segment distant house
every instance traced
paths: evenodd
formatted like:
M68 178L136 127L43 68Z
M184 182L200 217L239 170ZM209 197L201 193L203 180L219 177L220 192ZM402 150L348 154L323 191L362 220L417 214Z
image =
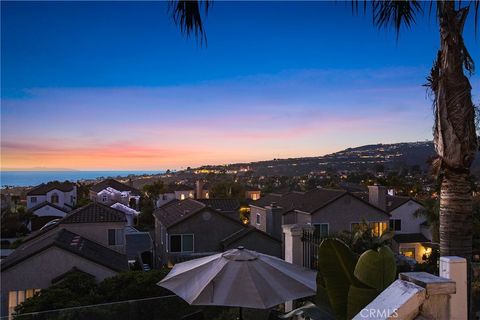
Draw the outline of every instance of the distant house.
M237 199L198 199L197 201L201 202L202 203L208 207L212 208L237 220L240 219L240 201Z
M159 195L159 199L158 199L156 204L157 208L160 207L169 202L176 199L177 200L191 199L195 198L195 191L192 187L182 184L171 184L167 186L167 187L165 192Z
M255 201L260 199L261 195L261 191L257 189L253 188L247 188L247 189L245 192L245 197L248 201L249 200Z
M242 224L239 219L235 219L210 207L199 201L190 199L172 201L155 210L154 214L155 220L155 232L156 256L160 264L169 264L222 251L232 247L242 245L249 249L281 257L281 242L265 233Z
M40 185L30 190L27 194L27 209L32 215L30 226L30 230L34 231L40 228L50 221L65 217L68 212L72 210L76 203L77 197L77 188L74 183L66 182L59 182L55 181Z
M141 194L140 191L126 184L120 182L114 179L106 179L93 186L90 190L89 198L93 201L98 202L110 206L116 203L120 203L130 207L134 206L136 207L138 206Z
M282 225L289 224L312 224L315 228L316 232L322 235L327 235L333 232L348 231L353 231L365 220L378 236L387 230L390 216L386 211L377 207L347 191L327 189L318 189L307 192L290 192L283 194L269 194L250 204L250 225L255 227L281 240L282 230Z
M12 253L6 258L1 261L1 304L2 316L10 315L16 306L39 290L46 288L72 270L79 270L89 274L99 281L115 275L120 272L128 270L124 230L126 221L124 213L104 205L96 203L92 203L72 211L58 222L32 234Z
M430 230L424 217L414 215L417 211L423 208L423 205L414 199L409 197L394 196L387 193L387 189L382 186L370 186L368 194L363 194L363 197L368 199L374 205L384 209L390 214L389 228L394 234L392 246L393 250L398 253L414 259L418 262L423 262L423 256L431 253L432 247L437 246L431 243L432 238Z
M210 197L209 185L203 181L201 180L197 180L195 184L195 198L198 199L209 199Z
M109 207L119 210L126 214L125 215L127 221L126 224L128 226L132 226L134 225L134 221L138 216L140 213L140 211L118 202L116 202Z

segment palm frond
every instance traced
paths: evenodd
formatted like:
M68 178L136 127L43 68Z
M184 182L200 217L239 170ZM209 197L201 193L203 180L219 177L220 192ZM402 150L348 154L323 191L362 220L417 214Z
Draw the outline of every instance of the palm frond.
M373 12L373 18L374 24L380 28L386 27L387 28L393 26L396 32L398 38L402 26L409 28L415 23L416 16L423 13L422 5L420 1L413 0L409 1L403 0L388 0L384 1L380 0L375 0L372 2Z
M208 15L208 10L211 5L211 1L207 0L172 0L170 3L170 9L174 22L179 26L182 33L188 37L194 34L201 44L206 43L206 35L204 27L204 23L202 15L202 11L204 11L204 15Z

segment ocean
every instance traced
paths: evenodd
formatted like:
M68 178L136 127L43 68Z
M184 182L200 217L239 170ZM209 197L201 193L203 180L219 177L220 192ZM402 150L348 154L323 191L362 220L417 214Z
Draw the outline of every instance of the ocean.
M147 174L147 175L164 173L166 171L146 171L4 171L0 172L0 184L2 188L8 186L34 186L51 181L57 180L60 181L67 181L75 182L79 180L114 177L125 177L129 175L140 175Z

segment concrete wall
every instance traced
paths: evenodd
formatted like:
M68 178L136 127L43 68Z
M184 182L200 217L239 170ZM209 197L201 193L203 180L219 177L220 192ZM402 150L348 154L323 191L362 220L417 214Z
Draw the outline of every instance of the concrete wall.
M283 215L283 220L282 225L295 224L305 225L311 222L311 215L306 213L294 211L291 211Z
M122 245L116 246L108 246L108 229L119 229L123 230L125 226L125 223L119 222L111 222L109 223L85 223L63 224L59 225L62 227L85 238L98 243L104 246L122 253L125 253L125 237Z
M391 219L401 219L401 231L394 231L399 234L403 233L421 233L421 225L426 219L422 217L415 217L414 214L418 209L422 208L422 206L416 202L411 200L401 206L390 212L391 214Z
M266 215L267 217L266 210L263 208L256 207L254 206L250 206L251 211L250 212L250 225L264 232L268 231L267 230L267 222ZM260 216L260 224L257 224L257 214L261 215Z
M317 211L312 214L311 221L312 224L321 223L329 223L329 233L351 229L351 223L361 223L363 218L368 222L386 222L388 228L389 216L378 209L360 200L353 196L346 194L346 195Z
M118 273L112 270L58 248L52 247L2 272L1 279L1 304L2 316L6 316L8 311L8 292L12 291L30 289L39 289L48 288L51 284L51 280L69 271L74 267L91 274L95 276L99 282L106 278L114 276Z

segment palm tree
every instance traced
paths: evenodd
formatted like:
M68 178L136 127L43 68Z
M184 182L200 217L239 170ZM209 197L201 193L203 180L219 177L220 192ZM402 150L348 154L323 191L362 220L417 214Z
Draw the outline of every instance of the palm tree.
M440 39L440 47L426 84L432 94L433 105L435 113L434 132L434 141L437 157L433 163L434 172L441 178L440 207L440 247L441 255L454 255L464 257L470 260L472 255L472 197L470 181L470 167L477 149L477 139L475 121L475 107L472 101L470 82L465 74L471 75L474 71L474 63L465 46L462 35L465 22L470 10L474 11L475 30L477 26L480 0L469 1L440 1L434 2L379 0L368 2L364 0L363 5L364 12L368 9L372 9L374 25L378 27L393 27L398 37L400 31L403 27L410 28L418 16L434 12L439 25ZM195 35L203 44L206 38L202 20L208 11L212 1L181 1L171 1L171 9L174 20L186 36ZM352 1L353 11L358 12L359 1Z
M423 207L416 211L414 214L415 217L421 217L425 218L430 228L431 233L433 242L438 243L439 241L439 223L440 225L439 216L439 199L435 198L430 198L422 201Z

